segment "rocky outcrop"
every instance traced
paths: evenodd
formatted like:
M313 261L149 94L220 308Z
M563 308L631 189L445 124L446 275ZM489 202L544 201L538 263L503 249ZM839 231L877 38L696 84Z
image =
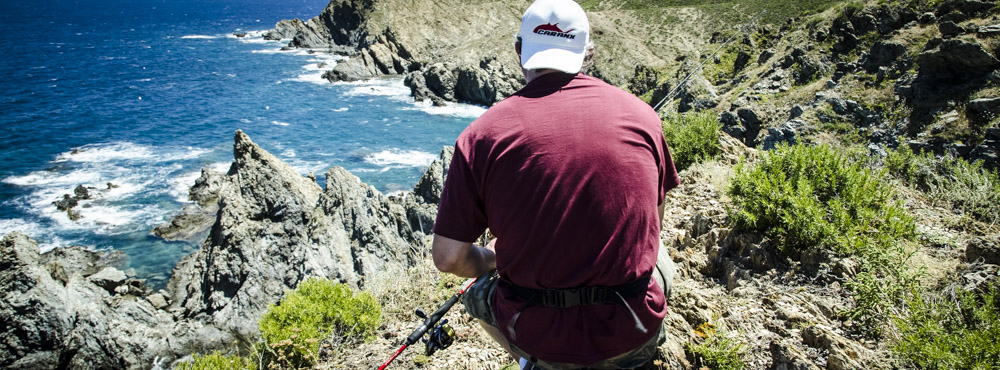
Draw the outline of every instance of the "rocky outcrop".
M168 287L174 307L188 317L200 318L245 337L256 335L256 322L245 318L259 316L272 303L307 277L323 277L362 287L367 275L397 270L410 265L426 255L421 238L420 225L411 225L402 201L387 197L341 168L333 168L327 172L325 190L252 142L248 136L238 131L235 136L234 161L219 189L219 215L201 248L178 263Z
M196 202L191 205L187 205L168 222L153 228L152 233L166 240L182 240L196 243L204 239L208 230L214 223L218 209L219 190L223 179L223 174L209 169L202 169L201 175L189 190L189 200Z
M273 41L290 39L294 38L299 31L306 28L305 23L298 19L293 19L291 20L281 20L276 24L274 29L268 31L262 36L266 40L273 40Z
M177 320L174 313L155 307L144 290L115 289L129 282L124 272L110 265L119 259L118 255L93 252L78 248L60 249L40 255L38 244L23 234L14 232L5 236L0 244L0 290L4 296L0 303L0 367L26 369L59 368L147 368L157 360L169 363L180 354L208 350L232 343L232 337L223 331L197 321Z
M7 235L0 246L0 288L4 298L0 305L0 368L145 368L155 364L169 364L190 353L230 347L237 339L253 343L257 335L257 317L306 277L325 277L360 287L379 274L394 274L426 258L424 238L432 229L437 203L454 149L445 148L413 192L389 198L340 167L326 172L326 189L321 189L311 177L304 177L237 131L235 136L234 161L226 175L205 169L189 192L195 208L217 214L200 249L178 262L166 290L155 292L119 269L124 257L120 252L98 253L79 248L62 248L40 255L38 245L19 232ZM180 233L198 230L197 225L181 225Z

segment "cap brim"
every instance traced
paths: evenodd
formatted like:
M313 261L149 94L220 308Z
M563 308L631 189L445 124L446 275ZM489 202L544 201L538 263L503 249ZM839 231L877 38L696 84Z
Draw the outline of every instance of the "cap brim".
M559 48L551 45L534 45L530 43L522 43L521 63L523 68L527 70L542 69L553 69L568 73L574 74L579 72L583 63L585 51L576 51Z

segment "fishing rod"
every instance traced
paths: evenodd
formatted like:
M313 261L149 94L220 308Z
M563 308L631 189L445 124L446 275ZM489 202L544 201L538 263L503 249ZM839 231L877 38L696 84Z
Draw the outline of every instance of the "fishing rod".
M442 318L468 289L475 283L476 279L469 279L467 284L451 297L440 307L428 317L422 310L418 308L415 313L419 317L424 319L423 323L413 332L409 335L402 345L391 358L379 367L378 370L383 370L403 352L406 348L420 340L425 343L425 352L427 356L432 355L435 351L449 347L454 341L455 337L454 329L448 324L448 320L446 319L438 323ZM428 338L422 338L429 332Z
M686 76L658 103L653 107L654 111L659 112L666 104L673 100L680 91L681 88L693 77L695 73L702 69L707 62L714 59L715 56L738 36L746 32L761 16L767 12L767 10L763 10L745 24L739 28L739 32L736 33L729 38L708 57Z

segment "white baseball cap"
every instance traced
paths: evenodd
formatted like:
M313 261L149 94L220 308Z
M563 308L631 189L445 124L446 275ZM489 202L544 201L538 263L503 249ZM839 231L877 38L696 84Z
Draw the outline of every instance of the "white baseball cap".
M574 74L580 71L586 52L586 48L589 41L589 22L583 9L574 0L536 0L524 13L520 32L521 42L521 64L524 69L553 69Z

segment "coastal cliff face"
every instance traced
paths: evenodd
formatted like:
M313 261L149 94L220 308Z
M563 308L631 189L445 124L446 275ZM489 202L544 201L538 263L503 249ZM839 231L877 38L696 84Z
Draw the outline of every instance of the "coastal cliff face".
M253 342L258 335L257 320L268 307L308 277L327 278L360 287L383 274L398 273L426 258L425 232L429 234L437 204L428 202L441 187L451 153L446 149L417 186L417 192L387 197L341 168L332 168L326 173L327 187L323 190L312 178L301 175L237 131L235 138L233 165L225 175L205 171L190 190L200 209L181 213L178 218L208 210L218 210L200 249L180 260L166 289L155 292L116 267L122 260L121 254L90 251L74 247L40 254L37 244L21 233L9 233L0 244L0 289L4 296L0 308L0 368L146 368L152 365L166 365L190 353L204 353L216 348L229 348L238 341ZM202 222L173 221L174 231L183 235L204 235Z
M316 17L304 22L296 19L280 21L267 37L289 41L289 47L324 50L348 55L350 59L339 63L324 75L329 81L352 81L386 75L403 75L415 98L441 104L451 101L490 105L512 94L524 84L519 62L513 48L514 37L519 30L521 15L532 1L493 2L489 1L406 1L380 0L354 1L334 0ZM689 29L680 36L673 35L675 25L661 24L652 29L639 27L644 23L636 21L637 14L621 11L598 11L590 13L592 36L598 50L591 73L617 85L626 84L633 74L636 62L646 65L662 66L678 55L679 50L690 50L700 43L697 38L687 38L691 34L698 35L700 27ZM650 47L671 38L683 38L680 49ZM691 18L695 13L685 10L672 16ZM641 32L648 42L631 35Z

